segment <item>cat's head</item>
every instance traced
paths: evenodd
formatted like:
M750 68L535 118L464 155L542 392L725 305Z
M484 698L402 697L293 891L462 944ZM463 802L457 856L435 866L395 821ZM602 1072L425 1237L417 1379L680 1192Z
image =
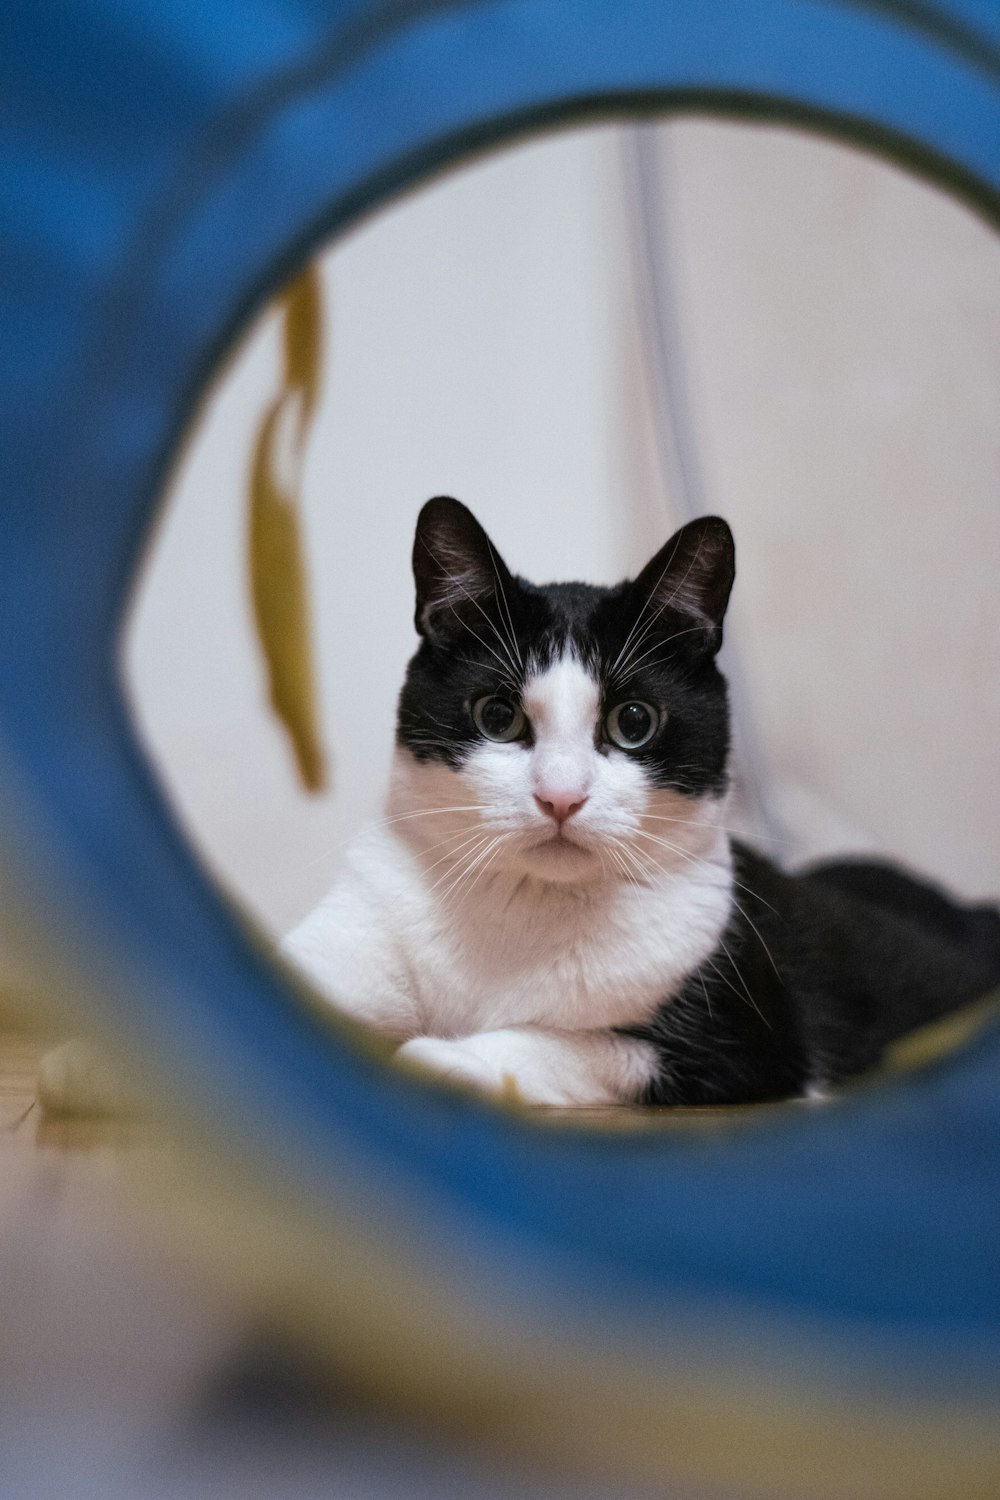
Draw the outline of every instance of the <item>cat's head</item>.
M720 518L706 517L680 528L634 579L609 588L566 582L537 587L512 574L469 509L454 499L440 496L425 503L418 520L413 555L419 647L409 665L398 709L396 804L409 814L402 826L418 847L440 850L442 870L464 860L469 872L487 866L563 883L632 878L703 857L714 837L728 780L729 720L726 685L715 661L734 573L734 549L730 529Z

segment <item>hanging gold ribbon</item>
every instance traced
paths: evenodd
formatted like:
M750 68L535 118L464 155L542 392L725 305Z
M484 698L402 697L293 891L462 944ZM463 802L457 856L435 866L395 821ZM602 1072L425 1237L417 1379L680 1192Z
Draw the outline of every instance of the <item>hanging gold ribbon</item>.
M325 757L320 735L309 621L308 587L298 505L302 462L320 382L322 301L319 275L311 266L289 286L281 297L283 367L281 391L262 417L255 445L250 476L249 566L253 613L265 663L270 701L288 735L302 782L309 791L318 792L326 785Z

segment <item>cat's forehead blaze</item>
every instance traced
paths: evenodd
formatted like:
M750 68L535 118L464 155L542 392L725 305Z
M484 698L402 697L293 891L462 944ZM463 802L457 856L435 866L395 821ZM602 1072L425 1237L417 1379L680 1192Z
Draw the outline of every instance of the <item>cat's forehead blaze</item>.
M529 663L522 694L523 707L539 737L579 738L592 736L601 707L601 688L592 670L573 652L566 652L547 664Z

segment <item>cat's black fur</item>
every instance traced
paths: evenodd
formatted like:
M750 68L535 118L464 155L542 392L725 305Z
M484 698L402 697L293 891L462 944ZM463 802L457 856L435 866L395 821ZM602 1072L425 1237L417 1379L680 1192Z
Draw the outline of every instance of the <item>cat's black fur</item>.
M887 863L864 861L826 864L788 875L753 850L734 843L734 906L718 949L655 1014L621 1030L655 1044L662 1063L645 1102L694 1105L777 1099L833 1085L876 1066L893 1040L1000 985L1000 912L989 906L965 906ZM607 588L574 583L536 586L511 575L472 515L457 502L441 497L423 507L414 550L420 647L410 664L399 704L398 739L415 757L459 765L477 738L468 703L482 693L518 695L524 676L496 649L497 635L514 633L523 663L547 664L569 643L602 683L605 711L626 696L669 705L668 720L647 747L635 752L653 783L695 798L725 790L729 749L727 686L715 662L735 567L732 539L724 521L710 517L681 529L634 581ZM650 630L638 659L628 661L629 636L643 611Z
M680 993L646 1024L628 1030L656 1044L662 1064L644 1102L660 1104L706 1104L798 1096L811 1087L828 1088L879 1065L887 1046L909 1031L985 994L1000 982L1000 914L991 906L964 906L886 862L864 861L821 864L798 874L785 874L751 849L734 842L735 903L719 951L688 979Z

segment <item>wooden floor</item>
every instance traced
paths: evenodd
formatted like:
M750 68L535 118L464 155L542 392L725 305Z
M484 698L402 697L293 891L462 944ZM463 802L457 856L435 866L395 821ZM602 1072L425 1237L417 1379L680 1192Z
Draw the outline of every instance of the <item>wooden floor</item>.
M454 1446L329 1391L262 1322L260 1311L226 1295L162 1244L136 1204L126 1167L130 1153L163 1150L149 1129L136 1121L46 1119L35 1087L39 1061L54 1039L0 1026L0 1497L5 1500L216 1500L452 1500L611 1500L607 1483L588 1476L558 1474ZM616 1482L613 1500L652 1500L647 1493Z

